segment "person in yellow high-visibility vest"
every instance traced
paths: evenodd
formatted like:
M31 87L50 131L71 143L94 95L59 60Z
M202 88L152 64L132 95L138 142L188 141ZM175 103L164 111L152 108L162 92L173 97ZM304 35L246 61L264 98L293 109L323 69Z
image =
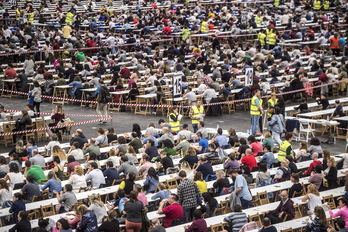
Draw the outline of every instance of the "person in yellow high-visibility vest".
M326 0L325 2L324 0L323 9L325 10L329 10L330 6L330 1Z
M280 0L274 0L274 6L279 6L280 2Z
M257 130L258 125L259 127L259 122L260 118L263 113L263 109L261 103L262 102L258 99L261 97L261 93L260 89L257 89L254 96L252 97L251 102L250 110L251 120L251 131L252 135L255 135Z
M292 157L293 150L291 144L292 138L293 138L292 134L287 134L284 136L285 140L280 144L278 155L277 161L278 160L280 163L284 158L285 160L286 156L291 155Z
M275 33L270 33L272 34L267 35L267 41L268 47L269 49L273 49L275 46L277 41L277 37Z
M20 25L20 19L21 13L22 11L20 6L18 6L15 12L16 19L17 25Z
M208 23L208 17L205 17L202 22L200 28L200 32L203 33L207 33L209 32Z
M73 20L74 14L70 12L69 11L66 15L65 23L69 23L70 25L73 24Z
M275 108L273 107L277 104L278 100L276 95L277 94L273 92L271 95L271 97L268 101L268 108L267 113L268 117L272 116L271 111L270 109Z
M266 44L266 37L267 37L264 30L263 29L259 32L258 37L258 39L260 43L261 46L265 46Z
M321 1L317 0L315 2L314 0L313 6L313 10L319 11L321 8Z
M260 12L256 15L258 16L255 16L255 21L258 26L261 25L262 25L262 18L263 18Z
M202 105L202 101L198 100L195 105L191 107L189 115L192 121L192 126L194 130L194 133L196 133L198 129L198 125L201 120L202 122L205 115L204 114L204 107Z
M34 23L34 19L35 13L31 10L28 15L28 22L30 23Z
M268 35L274 32L274 30L271 26L267 26L269 27L265 30L265 34Z
M178 112L178 108L176 107L172 107L170 111L172 112L169 115L169 123L171 127L172 132L178 133L176 132L180 131L180 119L182 118L179 118L180 116Z

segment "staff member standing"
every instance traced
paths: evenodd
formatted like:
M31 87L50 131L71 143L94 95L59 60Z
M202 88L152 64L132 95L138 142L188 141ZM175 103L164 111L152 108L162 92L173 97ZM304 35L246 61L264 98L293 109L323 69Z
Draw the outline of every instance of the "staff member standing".
M255 135L256 133L257 127L259 126L259 122L260 118L263 113L263 109L261 103L262 102L258 99L261 97L261 91L258 89L257 89L254 96L252 97L251 102L250 112L251 118L251 131L252 135Z
M280 144L280 149L278 153L278 159L277 157L278 162L280 162L288 156L288 155L292 155L292 151L293 151L291 144L292 138L293 137L292 134L287 134L284 136L285 140Z
M205 115L204 114L204 107L202 105L202 101L198 100L195 106L192 106L189 114L191 119L192 119L192 126L194 130L194 133L196 133L198 129L198 124L201 120L202 122Z
M173 107L172 109L171 107L171 113L169 115L169 123L171 127L171 131L176 133L174 134L177 134L179 130L180 132L180 121L179 116L178 109L177 107Z

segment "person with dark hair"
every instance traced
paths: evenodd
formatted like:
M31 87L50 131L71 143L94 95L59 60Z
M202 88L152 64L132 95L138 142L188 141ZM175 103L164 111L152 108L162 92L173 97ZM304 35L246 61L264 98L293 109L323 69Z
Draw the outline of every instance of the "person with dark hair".
M264 153L262 157L258 157L259 161L259 163L264 162L267 164L267 169L270 169L273 164L277 162L276 161L274 155L271 150L271 147L268 145L264 145L263 150Z
M40 105L42 101L42 93L41 88L39 82L35 81L34 82L34 88L29 93L30 96L33 97L33 107L36 107L36 111L37 117L40 117Z
M98 166L96 162L93 162L89 164L89 167L87 172L85 176L86 181L87 181L91 180L92 184L92 189L98 189L101 187L103 186L100 186L105 184L105 179L103 174L101 170L97 168L99 167Z
M72 232L72 230L69 223L66 219L62 218L61 218L56 222L57 228L60 232Z
M75 133L71 135L73 136L72 137L70 141L70 145L74 144L73 143L73 142L78 141L79 143L79 148L82 149L84 148L85 144L88 144L88 140L87 139L83 133L82 129L77 129ZM86 154L85 152L84 154Z
M196 208L197 204L197 196L201 197L200 196L200 192L196 184L193 180L188 179L186 176L186 172L182 170L179 173L179 177L181 181L177 189L177 193L179 198L178 201L180 205L184 208L184 213L186 221L188 222L191 220L193 213Z
M234 192L240 199L243 209L249 208L249 205L252 199L252 197L248 187L247 183L245 179L241 174L240 176L237 170L230 170L228 174L234 181Z
M271 220L269 218L265 217L262 222L262 227L260 231L258 232L277 232L276 226L275 228L272 224L271 226Z
M197 168L194 170L197 172L202 172L203 176L203 179L206 179L207 176L210 175L214 174L212 166L208 161L207 157L205 155L201 155L199 159Z
M79 162L75 160L74 156L70 155L69 155L67 160L68 162L67 167L67 171L70 175L73 171L74 172L75 165L76 166L80 166L80 163Z
M289 190L289 195L292 199L292 197L297 197L298 195L298 194L296 195L297 192L301 192L303 188L302 189L302 185L299 182L299 174L295 173L292 173L290 177L290 180L293 184Z
M163 226L167 228L172 226L174 220L183 218L184 216L184 210L182 206L178 203L179 195L173 193L169 195L168 199L163 199L161 202L159 207L157 211L158 214L165 214L165 216L163 220Z
M138 175L138 171L136 166L131 162L129 161L127 156L126 155L122 155L121 158L120 162L121 164L118 170L119 174L124 173L126 175L132 172L133 173L137 176Z
M143 155L146 154L150 157L150 161L154 161L158 156L158 150L156 146L155 148L155 144L153 139L148 139L146 144L145 147L145 153L144 151Z
M114 180L119 180L120 178L119 174L117 170L114 166L112 161L107 161L106 164L106 168L103 173L104 177L106 177L106 184L107 186L111 186Z
M243 225L248 223L248 218L246 214L247 213L242 212L242 208L243 209L241 205L235 205L233 209L233 213L232 213L223 219L223 221L228 223L232 226L230 227L224 228L229 232L239 232L243 226Z
M28 218L28 213L24 210L20 210L18 214L18 221L16 221L16 225L9 230L9 232L26 232L31 231L31 224Z
M206 214L205 218L207 218L212 217L213 213L214 213L215 209L219 207L219 204L215 198L213 197L211 193L207 192L206 192L202 194L202 197L205 203L205 210Z
M148 172L145 180L143 186L144 184L144 188L146 191L146 193L154 193L156 189L158 184L159 184L159 179L157 175L156 170L152 167L151 166L148 170Z
M318 138L314 137L312 137L310 141L310 147L308 149L309 153L312 154L315 152L319 153L317 154L322 154L323 152L323 150L320 144L320 140Z
M165 175L167 173L167 169L169 168L173 168L174 166L172 158L168 157L167 153L165 151L161 151L160 154L160 162L156 162L157 169L158 169L160 174L163 175Z
M12 130L13 132L20 131L24 131L27 125L32 125L32 121L29 115L28 114L27 110L22 110L21 113L22 117L17 119L15 123L15 125L16 129ZM13 137L13 142L16 143L16 140L17 134L14 134Z
M253 154L254 157L258 156L259 152L262 152L262 144L258 141L256 139L254 135L250 135L248 138L248 141L252 150Z
M339 218L345 221L345 223L347 229L348 221L348 204L348 200L345 198L340 198L338 201L338 211L334 213L328 205L327 206L329 213L330 216L334 218L341 217Z
M237 153L239 157L243 154L245 154L247 148L248 150L249 146L248 144L247 146L247 142L245 138L241 138L239 141L240 143L240 147L239 145L238 151Z
M41 194L40 188L38 184L34 181L34 177L30 175L27 175L26 179L26 183L23 187L20 192L22 194L23 198L23 200L27 203L32 202L33 197L36 196L40 196Z
M278 159L277 157L278 162L280 162L284 159L285 159L287 155L292 155L293 150L292 147L291 143L293 136L293 135L289 133L284 136L284 138L285 140L281 142L279 149L280 149L278 153Z
M323 175L322 174L322 169L323 171L322 165L316 165L314 169L310 174L310 177L308 178L308 182L313 184L318 188L316 189L320 189L322 184Z
M120 183L119 188L120 189L124 189L124 190L126 194L130 194L130 193L133 189L135 183L134 182L136 176L135 173L131 172L129 173L128 173L125 180Z
M269 129L272 133L273 140L279 145L282 143L280 135L283 133L285 128L284 129L285 124L284 122L284 118L279 107L277 106L275 106L273 116L272 114L271 119L268 123Z
M185 232L198 231L208 231L208 229L206 221L202 218L202 214L201 210L196 209L193 214L193 217L194 219L191 225L184 226L185 230Z
M176 150L174 149L174 145L172 141L169 139L167 139L163 141L162 144L162 150L166 152L168 154L166 155L172 156L176 156L177 154L176 155Z
M73 142L67 154L69 156L73 156L75 160L80 160L84 159L84 155L82 149L80 149L80 143L78 141L74 141L76 142Z
M219 146L225 149L229 148L228 147L228 141L226 136L222 134L224 133L223 132L222 128L218 128L217 132L211 141L214 142L214 141L218 142Z
M108 139L108 143L112 143L110 142L117 140L117 136L116 132L115 132L113 127L109 127L106 131L106 134Z
M22 194L19 192L18 192L14 194L12 198L13 199L13 203L10 208L9 211L11 214L12 212L12 219L15 224L16 222L17 224L18 220L17 216L20 211L26 211L26 207L23 201Z
M153 164L150 162L151 160L150 156L145 154L144 156L143 154L141 161L140 159L140 163L138 167L138 172L143 174L143 179L146 179L148 172L149 168L153 167Z
M321 94L320 97L318 97L316 98L317 104L322 106L322 110L326 110L329 105L330 105L328 99L327 99L325 94Z
M96 138L91 138L89 143L85 143L82 149L85 156L92 153L96 154L96 156L100 156L101 155L100 148L97 144L96 146Z
M142 227L142 212L144 208L144 206L142 202L138 200L137 196L139 192L132 190L129 197L129 201L125 203L123 213L128 216L126 216L126 229L127 231L140 232L140 231Z
M128 145L128 146L132 146L137 154L139 152L139 148L140 150L143 146L142 142L138 136L137 132L132 132L131 135L131 140L129 144Z
M59 192L55 191L53 192L56 194L58 202L62 204L60 209L59 213L62 213L70 211L70 206L75 204L77 201L77 199L75 193L73 192L73 188L71 184L66 184L64 187L64 192L61 196Z
M346 222L343 220L339 218L337 219L336 219L335 223L334 223L337 230L338 228L338 232L347 232L348 230L348 228L346 228ZM335 232L334 228L335 230L335 228L330 225L329 226L328 232Z

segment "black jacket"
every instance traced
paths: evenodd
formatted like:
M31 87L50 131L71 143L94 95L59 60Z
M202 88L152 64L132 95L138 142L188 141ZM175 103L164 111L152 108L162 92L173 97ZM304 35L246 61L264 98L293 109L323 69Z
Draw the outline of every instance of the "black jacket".
M73 142L78 141L79 143L79 148L82 149L85 143L88 143L88 141L86 137L85 138L84 134L79 134L81 135L76 136L73 138L71 138L70 143L71 146L73 143Z
M31 125L32 123L32 122L31 118L27 115L25 116L24 116L16 121L16 128L20 131L24 131L26 126L27 125Z
M13 227L8 231L11 232L16 232L14 231L21 232L26 232L31 231L31 222L30 224L29 220L22 220L20 221Z

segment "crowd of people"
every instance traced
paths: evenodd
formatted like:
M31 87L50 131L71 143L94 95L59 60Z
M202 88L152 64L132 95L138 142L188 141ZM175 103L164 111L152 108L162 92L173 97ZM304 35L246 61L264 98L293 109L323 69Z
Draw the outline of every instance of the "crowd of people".
M338 180L338 166L348 167L347 155L337 162L328 151L322 149L320 140L314 136L309 143L301 142L297 152L294 148L293 135L285 131L285 107L287 102L298 99L301 103L293 109L303 114L309 111L307 101L314 97L323 110L329 107L328 96L345 93L347 86L347 55L345 26L348 22L347 2L333 1L254 2L194 3L187 1L175 4L168 2L124 1L118 9L113 1L102 3L92 1L25 2L0 2L1 26L0 52L13 54L1 57L6 68L2 77L7 80L14 80L14 89L29 95L28 105L16 122L14 131L22 131L32 124L32 118L40 117L42 97L54 95L54 86L70 85L69 98L82 99L82 89L96 88L83 98L97 103L96 110L101 117L100 124L105 124L109 103L127 102L132 104L141 92L155 94L152 103L158 106L169 92L170 75L181 76L182 97L189 107L183 111L191 120L191 125L181 123L180 108L172 107L167 118L158 120L158 127L151 121L143 134L138 123L134 123L130 133L117 134L113 127L98 129L94 137L87 138L80 128L72 134L69 148L60 143L60 129L53 129L43 156L34 139L16 141L18 136L13 136L14 148L9 153L9 161L0 155L0 206L10 209L11 217L2 217L2 225L16 224L9 231L30 231L32 215L26 211L26 204L50 198L57 198L57 213L74 213L73 217L64 217L53 223L48 219L39 219L38 226L42 232L56 230L68 232L74 229L81 231L119 231L123 223L127 231L162 231L170 227L192 222L184 231L208 231L207 218L216 216L215 212L222 207L215 197L226 195L232 212L223 219L229 224L224 229L230 232L247 231L258 227L249 220L244 210L254 206L250 188L291 181L291 188L282 190L278 207L263 213L261 232L277 231L276 224L295 219L294 198L302 191L302 201L307 202L309 219L305 226L307 231L343 231L348 227L347 210L347 192L338 200L338 211L328 211L331 217L341 217L329 225L319 192L344 185L348 192L348 184ZM205 104L230 100L234 97L238 99L249 99L240 105L250 103L251 127L247 138L238 138L235 129L229 128L227 136L220 127L212 137L205 127L205 116L220 114L219 108L211 107L209 113ZM105 196L90 195L87 202L81 203L77 197L80 191L97 190L118 184L118 190L104 203ZM58 105L52 112L50 128L66 118L63 107ZM337 99L330 120L345 115L341 103ZM158 217L151 220L151 230L145 213L150 210L164 216L162 222ZM171 190L169 184L160 180L167 175L175 180L176 191ZM307 170L298 170L295 163L310 160ZM300 184L300 177L307 177L310 184L306 187ZM0 118L6 119L6 108L0 106ZM130 91L120 96L109 93L122 90ZM214 171L214 164L223 164L223 170ZM270 202L277 199L276 194L269 193ZM4 82L4 89L12 89L10 82ZM55 9L52 16L44 17L51 9ZM248 82L244 75L253 70ZM159 107L152 107L152 113L157 114ZM260 143L258 130L265 136ZM208 181L213 181L213 188L206 187ZM265 120L268 128L264 134L263 124ZM275 174L271 176L270 168L276 168ZM107 153L101 151L105 146L110 148ZM94 106L87 101L86 107Z

